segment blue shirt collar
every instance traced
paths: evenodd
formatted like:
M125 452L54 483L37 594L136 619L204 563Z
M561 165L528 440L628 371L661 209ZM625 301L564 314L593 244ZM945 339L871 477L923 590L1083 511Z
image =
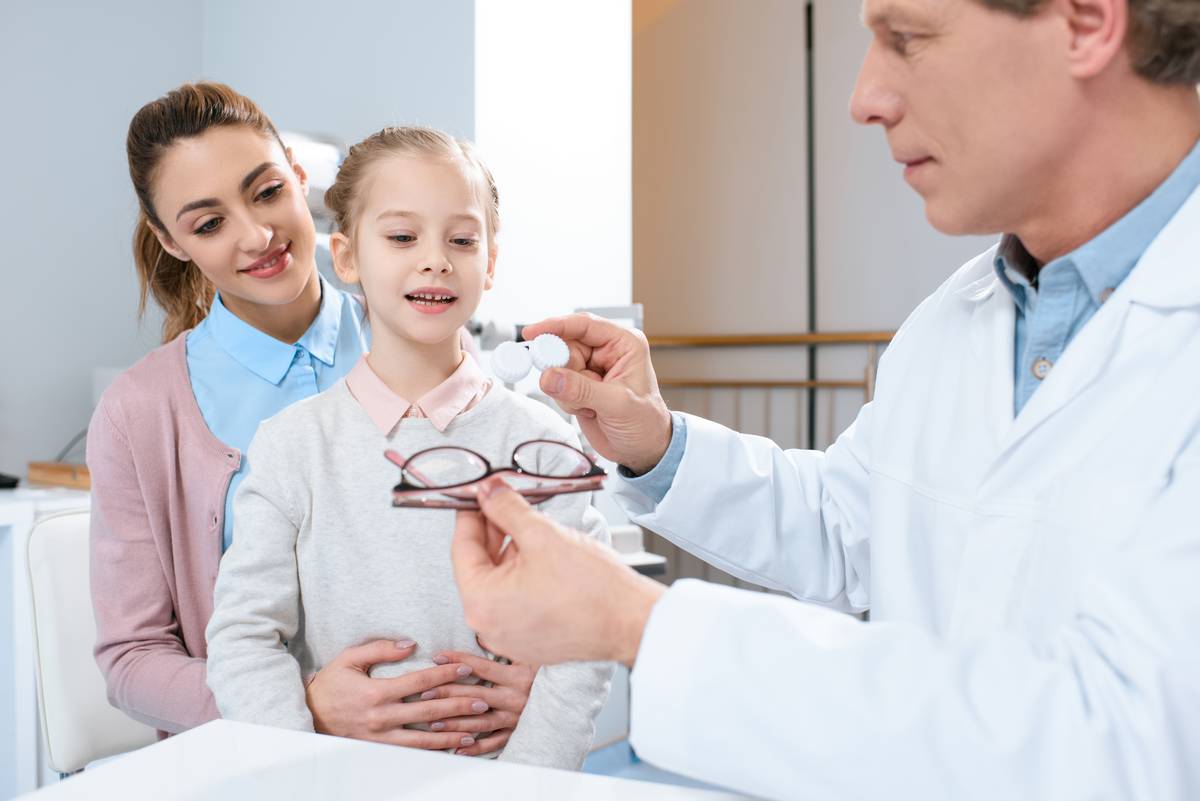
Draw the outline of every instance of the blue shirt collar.
M228 310L217 293L209 313L204 322L216 342L233 358L245 367L269 382L278 385L288 373L298 346L328 366L334 365L344 297L319 276L321 288L321 301L318 315L296 344L287 344L253 327Z
M1167 179L1131 211L1099 235L1072 252L1042 267L1043 273L1054 273L1074 268L1094 302L1099 306L1106 298L1108 290L1114 289L1123 282L1149 247L1188 199L1200 186L1200 143L1197 144ZM996 254L995 269L1001 281L1020 306L1024 307L1027 293L1032 286L1031 279L1036 273L1036 264L1017 237L1006 234Z

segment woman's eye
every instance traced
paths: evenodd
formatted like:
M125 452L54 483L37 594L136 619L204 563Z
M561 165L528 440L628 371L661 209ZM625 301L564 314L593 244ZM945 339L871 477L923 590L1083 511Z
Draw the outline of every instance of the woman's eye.
M258 200L270 200L277 196L281 191L284 185L285 184L279 183L268 187L261 192L258 196Z
M194 230L194 233L201 236L213 233L219 227L221 218L212 218Z
M402 244L408 244L416 241L416 237L414 235L404 234L399 234L395 235L388 236L389 240Z

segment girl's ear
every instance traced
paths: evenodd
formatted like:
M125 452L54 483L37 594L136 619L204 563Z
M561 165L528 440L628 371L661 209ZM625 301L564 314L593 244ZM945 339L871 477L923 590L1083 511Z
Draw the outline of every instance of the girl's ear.
M302 166L294 159L292 148L289 147L285 149L286 157L293 171L298 179L303 193L306 197L309 192L309 180L306 172Z
M360 280L353 256L353 248L349 238L340 232L334 232L330 238L330 246L334 270L340 280L346 284L359 284Z
M191 261L190 257L183 249L178 246L170 235L151 224L150 227L160 244L167 253L180 261L185 262Z
M485 279L484 290L489 290L493 287L494 283L495 265L498 254L498 246L494 243L489 247L488 256L488 262Z

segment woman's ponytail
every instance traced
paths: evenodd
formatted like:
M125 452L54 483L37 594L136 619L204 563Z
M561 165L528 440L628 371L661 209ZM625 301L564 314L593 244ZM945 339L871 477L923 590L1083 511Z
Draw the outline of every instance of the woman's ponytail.
M162 327L162 341L167 342L199 324L209 312L214 296L214 287L193 263L181 261L166 251L152 229L150 222L144 213L139 213L132 246L140 285L139 316L144 315L148 297L152 296L155 302L164 310L165 316Z

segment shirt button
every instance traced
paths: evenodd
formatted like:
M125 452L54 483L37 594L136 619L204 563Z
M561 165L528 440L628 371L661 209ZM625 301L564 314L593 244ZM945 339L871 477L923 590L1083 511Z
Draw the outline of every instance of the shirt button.
M1099 298L1101 304L1105 303L1113 294L1115 290L1114 286L1106 288L1100 293Z
M1032 375L1039 380L1043 380L1048 376L1054 364L1049 360L1043 357L1035 361L1032 367Z

